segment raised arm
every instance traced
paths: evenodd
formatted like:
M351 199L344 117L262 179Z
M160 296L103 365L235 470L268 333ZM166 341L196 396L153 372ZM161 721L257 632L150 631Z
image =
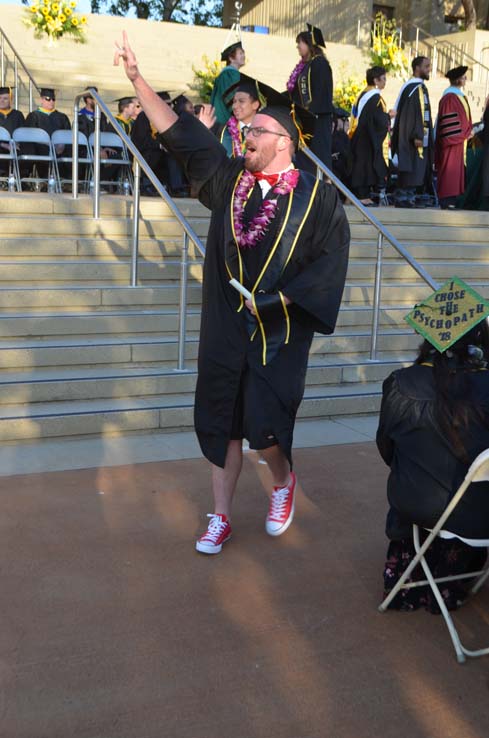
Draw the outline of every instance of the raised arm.
M126 75L133 85L136 95L140 101L143 109L152 124L159 133L163 133L173 125L179 118L172 109L161 99L140 74L135 55L129 44L127 33L123 30L122 37L122 43L116 42L116 48L114 56L114 65L118 67L121 58L123 62Z

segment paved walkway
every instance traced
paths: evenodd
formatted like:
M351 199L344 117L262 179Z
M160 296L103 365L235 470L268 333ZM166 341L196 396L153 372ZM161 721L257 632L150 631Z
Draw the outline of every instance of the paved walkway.
M206 557L193 551L193 541L209 508L208 467L202 458L102 467L102 453L94 458L96 468L0 478L0 548L2 572L2 600L0 638L0 734L6 738L197 738L201 736L251 738L486 738L489 723L488 658L458 666L443 621L427 612L378 614L385 541L383 531L386 471L372 442L299 449L294 457L301 485L295 522L283 537L271 540L264 532L267 472L254 453L247 454L235 506L234 535L220 556ZM487 587L455 617L468 644L489 640L489 591Z

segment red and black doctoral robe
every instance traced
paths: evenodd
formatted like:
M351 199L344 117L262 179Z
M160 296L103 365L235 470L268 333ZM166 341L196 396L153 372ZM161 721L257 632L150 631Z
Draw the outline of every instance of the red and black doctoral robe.
M465 189L465 143L472 133L472 123L469 105L465 96L450 92L442 97L439 104L438 119L436 131L435 152L435 166L437 173L437 189L439 198L455 197L463 193Z

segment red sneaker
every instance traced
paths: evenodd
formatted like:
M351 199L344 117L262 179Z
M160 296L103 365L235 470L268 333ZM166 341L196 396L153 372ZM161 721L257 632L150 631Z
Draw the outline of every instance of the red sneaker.
M210 521L207 530L196 542L196 550L206 554L218 554L222 549L222 545L231 538L232 533L230 524L226 516L222 514L208 514Z
M270 505L266 521L266 532L272 536L278 536L285 532L290 525L294 517L295 501L295 491L297 479L295 473L291 472L289 485L282 488L278 487L274 487L270 501Z

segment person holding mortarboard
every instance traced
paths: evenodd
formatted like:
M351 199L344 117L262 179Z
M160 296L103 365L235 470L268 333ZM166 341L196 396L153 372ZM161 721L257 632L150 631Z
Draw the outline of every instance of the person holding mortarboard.
M5 128L11 136L16 129L25 125L24 115L19 110L12 108L12 91L10 87L6 86L0 86L0 127ZM0 176L7 176L9 168L9 162L4 160L0 162ZM0 148L5 149L8 153L9 149L8 143L0 143Z
M125 33L122 44L116 47L115 64L122 58L128 78L163 143L181 161L201 202L212 211L204 267L202 310L195 409L196 430L203 453L211 463L214 507L206 533L196 542L196 549L205 554L218 554L231 535L231 505L242 462L242 441L245 436L266 461L273 477L273 489L265 527L269 535L278 536L285 532L293 520L297 477L292 470L292 439L296 414L303 395L309 350L315 330L328 335L334 330L346 276L349 242L349 226L335 188L294 167L292 160L303 134L301 127L315 122L311 113L295 108L288 98L259 83L259 90L268 105L256 114L246 136L246 150L243 157L229 158L224 148L198 119L185 113L178 117L156 94L142 77ZM214 118L207 108L200 118Z
M489 446L489 331L488 326L489 302L458 278L453 277L406 316L406 320L424 339L414 365L393 372L384 382L377 440L378 451L390 469L386 490L390 507L386 523L386 533L390 541L384 573L386 595L414 557L412 523L429 530L433 527L462 482L472 461ZM443 536L429 552L433 558L429 567L440 577L482 569L489 543L489 481L470 485L462 500L444 525ZM422 606L434 612L438 611L429 589L423 587L401 591L389 606L395 609L412 610ZM449 609L457 607L467 594L459 583L446 584L441 591ZM478 540L480 548L471 548L466 542ZM423 573L414 571L414 578L424 578Z
M248 76L242 74L238 85L233 85L232 108L232 114L225 125L218 127L217 134L220 141L226 149L230 157L242 157L245 149L246 131L251 124L253 119L260 107L260 103L257 82Z
M217 122L221 125L225 125L231 114L231 109L234 90L240 78L240 68L244 66L246 62L245 52L240 39L222 49L221 60L226 63L225 67L216 78L211 95L211 104L214 108Z
M472 135L472 121L469 103L463 91L466 82L468 66L460 66L446 72L446 76L450 81L450 86L444 91L439 103L435 140L435 167L437 174L437 192L441 208L455 208L456 198L464 192L466 179L465 174L465 162L466 142Z
M40 128L44 130L51 136L57 130L71 130L71 124L67 115L61 112L56 109L56 96L55 89L44 87L40 89L40 101L36 110L29 113L25 122L25 126L33 128ZM47 179L49 166L48 162L36 162L35 166L41 179ZM33 146L36 154L43 155L47 154L47 147L39 144L31 145L25 144L22 146ZM71 154L71 146L57 145L56 149L59 156L64 153L69 157ZM59 168L62 177L69 177L70 169L69 164L61 164Z
M298 34L296 38L297 48L301 59L292 72L287 83L287 90L292 101L308 110L316 116L316 120L313 137L309 144L310 149L327 167L331 168L331 146L333 103L333 81L331 67L324 54L325 42L321 30L307 23L308 30ZM311 171L315 170L309 159L300 159L302 166Z

